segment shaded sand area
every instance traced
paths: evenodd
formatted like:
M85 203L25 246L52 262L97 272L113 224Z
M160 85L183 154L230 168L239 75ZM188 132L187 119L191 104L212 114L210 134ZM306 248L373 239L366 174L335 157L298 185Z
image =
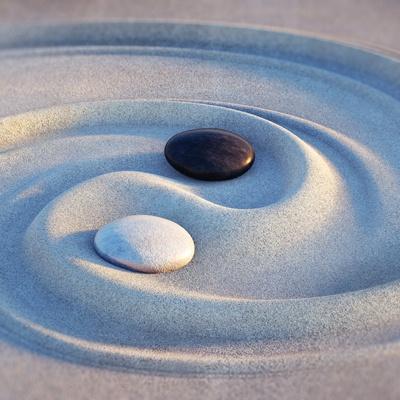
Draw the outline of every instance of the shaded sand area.
M368 360L378 362L378 356L398 354L398 337L400 332L399 197L400 63L392 58L329 41L275 31L244 28L158 23L117 23L21 29L0 36L0 171L0 230L1 242L0 321L5 340L29 351L78 364L150 374L253 377L336 366ZM195 257L187 267L171 273L155 275L140 274L115 267L98 256L92 244L97 230L113 220L135 214L155 215L176 222L190 233L196 245ZM168 164L163 153L167 140L179 131L210 127L237 132L253 145L257 157L252 168L239 178L220 182L199 181L180 174Z

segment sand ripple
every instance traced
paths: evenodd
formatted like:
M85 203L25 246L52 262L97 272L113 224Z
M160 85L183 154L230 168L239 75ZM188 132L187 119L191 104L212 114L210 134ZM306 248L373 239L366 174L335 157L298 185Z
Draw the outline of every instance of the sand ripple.
M237 104L232 97L216 101L209 95L191 97L181 88L182 97L126 100L113 99L77 102L7 116L0 121L0 150L1 183L0 230L5 242L0 251L1 267L0 318L13 339L63 358L90 364L161 371L200 372L257 372L320 363L321 357L341 358L340 351L361 354L370 346L381 346L397 337L400 327L399 257L399 161L393 156L400 145L391 120L377 124L385 130L371 133L371 122L351 118L357 109L343 109L337 93L329 107L347 116L333 127L315 121L323 110L298 103L299 113L270 110L266 96L263 107ZM183 270L158 276L133 273L114 267L99 257L93 247L93 235L102 225L130 214L153 214L175 221L190 233L196 244L196 255L191 265ZM169 137L178 131L210 126L237 132L251 142L257 154L254 166L240 178L222 182L201 182L182 176L165 161L162 150ZM358 87L352 89L369 92L363 111L370 110L377 122L376 88ZM217 52L216 65L204 59L204 68L212 68L217 74L227 60ZM296 82L288 71L285 84L296 95ZM142 54L131 54L128 63L142 61ZM382 95L387 103L398 102L392 93ZM320 87L312 87L313 94L322 94ZM388 60L388 79L394 66ZM339 80L339 75L329 72L330 79ZM320 73L312 68L311 75L320 78ZM195 57L186 50L183 58ZM250 75L261 73L248 67ZM341 84L355 84L347 78Z

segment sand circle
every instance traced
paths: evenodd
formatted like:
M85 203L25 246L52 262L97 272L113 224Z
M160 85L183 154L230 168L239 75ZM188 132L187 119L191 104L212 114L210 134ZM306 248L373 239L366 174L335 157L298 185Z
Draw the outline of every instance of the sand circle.
M133 215L119 219L104 226L97 233L94 240L95 249L102 258L114 264L127 269L148 273L155 273L175 271L187 265L194 256L194 243L189 233L182 227L176 223L167 219L150 215Z
M232 27L155 23L113 24L26 29L0 38L0 75L5 101L0 110L0 171L1 200L0 229L2 233L0 295L1 330L17 343L53 356L94 366L183 374L268 373L321 365L368 353L372 347L390 352L400 330L400 289L398 200L400 196L398 122L400 118L399 61L333 42L280 32ZM137 274L106 262L94 249L93 241L99 228L130 215L156 215L175 222L186 229L196 242L196 254L189 266L169 274ZM240 178L214 182L192 179L170 167L164 156L164 147L172 135L201 127L215 127L238 133L253 145L258 159Z
M223 180L235 178L245 173L252 165L255 158L255 154L253 148L249 142L242 137L234 133L221 129L196 129L179 133L173 136L167 143L165 147L165 155L169 163L176 169L184 174L197 179L206 180Z

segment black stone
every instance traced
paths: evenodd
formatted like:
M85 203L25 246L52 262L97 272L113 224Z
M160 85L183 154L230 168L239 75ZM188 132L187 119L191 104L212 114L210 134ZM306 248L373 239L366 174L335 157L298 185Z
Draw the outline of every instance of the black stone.
M254 151L250 143L240 136L231 132L225 130L208 128L187 131L179 133L170 138L165 147L164 153L166 158L171 165L180 172L186 175L197 179L210 181L231 179L239 176L246 172L253 164L255 157Z

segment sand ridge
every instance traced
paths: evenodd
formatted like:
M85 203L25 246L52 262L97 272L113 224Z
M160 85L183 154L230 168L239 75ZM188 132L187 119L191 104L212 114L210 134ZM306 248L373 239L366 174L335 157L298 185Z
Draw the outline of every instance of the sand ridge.
M274 54L273 39L288 40L284 34L246 31L246 40L257 39L254 51L241 48L238 54L225 53L240 36L240 30L177 26L155 25L147 33L143 26L121 26L121 36L145 38L154 31L175 44L184 29L216 39L210 43L186 41L174 49L154 50L155 41L143 41L143 51L113 48L112 35L117 26L110 27L107 49L79 49L67 69L60 66L69 58L56 47L45 57L48 67L28 52L8 74L11 83L28 67L32 67L32 94L38 93L35 81L49 75L41 109L32 106L30 98L14 100L21 110L1 120L1 197L0 226L6 242L1 254L4 274L0 302L6 327L18 332L27 346L39 346L55 356L95 365L180 372L246 372L290 368L297 364L309 366L328 353L334 359L345 348L349 353L372 344L381 345L395 337L399 325L398 212L397 201L399 193L396 126L397 85L385 92L400 67L392 60L332 43L296 37L302 48L274 58L261 56L261 50ZM152 214L171 219L187 229L195 241L197 252L190 267L161 276L138 275L112 266L97 256L92 245L94 234L103 224L130 214ZM203 125L236 131L253 144L257 157L253 167L241 177L227 182L200 182L183 176L169 166L163 156L164 145L172 134ZM79 85L70 87L60 104L56 104L60 76L54 77L46 67L71 80L71 66L83 74ZM366 57L374 65L384 65L381 82L376 76L369 87L365 83L366 70L358 76L353 72ZM342 58L351 52L355 65L324 69L328 47ZM70 44L63 31L59 41L42 41L48 33L38 32L38 45ZM86 63L94 60L97 86L93 86ZM14 57L6 52L0 66L6 68ZM314 59L300 63L312 49ZM101 76L114 83L112 91ZM94 41L90 28L82 30ZM175 67L181 76L168 75ZM127 81L134 92L127 94Z

